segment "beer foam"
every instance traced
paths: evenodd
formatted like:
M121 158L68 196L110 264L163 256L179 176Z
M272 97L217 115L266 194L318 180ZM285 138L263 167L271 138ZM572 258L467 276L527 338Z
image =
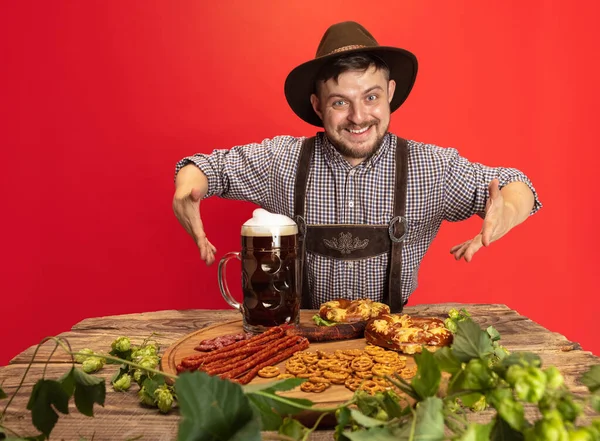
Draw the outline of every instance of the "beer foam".
M284 236L297 234L298 230L296 223L290 218L286 216L269 212L261 208L254 209L252 218L245 222L242 227L242 236Z

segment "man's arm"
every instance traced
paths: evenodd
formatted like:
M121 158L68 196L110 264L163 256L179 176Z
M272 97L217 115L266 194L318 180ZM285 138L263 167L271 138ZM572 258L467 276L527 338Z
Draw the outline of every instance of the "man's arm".
M488 186L489 196L486 204L482 229L480 233L472 239L453 247L450 251L458 261L463 258L469 263L474 255L482 246L488 246L493 242L501 238L513 228L523 222L529 215L533 209L535 199L532 191L525 183L518 181L509 183L500 190L498 179L493 179Z
M176 217L187 232L192 236L200 251L201 259L205 261L207 265L213 264L215 258L216 248L209 242L206 236L200 214L200 201L208 193L208 180L205 174L194 164L188 164L179 170L176 176L175 183L175 192L173 200L173 210Z

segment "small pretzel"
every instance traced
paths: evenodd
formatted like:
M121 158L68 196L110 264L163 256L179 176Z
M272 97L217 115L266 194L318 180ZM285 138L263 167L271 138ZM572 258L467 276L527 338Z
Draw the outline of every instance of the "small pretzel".
M373 356L378 355L385 352L385 349L381 347L369 344L364 348L364 352L369 355Z
M336 359L335 355L330 353L325 352L320 350L317 350L316 352L319 359Z
M335 350L334 353L337 358L341 360L347 360L349 361L353 359L355 357L345 353L345 351L341 350Z
M349 377L344 383L345 387L354 392L355 391L359 388L363 381L364 380L356 377Z
M290 373L296 375L307 372L307 366L304 364L297 360L291 360L291 359L286 362L286 370Z
M307 392L319 393L324 391L325 390L329 387L330 387L330 383L321 383L303 382L300 387L302 391Z
M280 373L279 368L275 366L266 366L258 371L258 376L265 378L273 378L279 375Z
M395 371L393 367L381 363L377 363L375 364L374 364L371 370L373 374L382 377L386 375L390 375L394 373Z
M377 384L383 388L386 389L393 387L392 383L391 383L387 380L385 378L379 377L373 377L372 380Z
M367 371L355 371L354 374L357 377L363 379L371 379L373 378L373 374L370 369Z
M415 376L417 371L417 367L415 366L411 366L403 369L399 372L399 374L402 378L407 379L411 378Z
M323 371L319 369L317 365L309 365L306 372L297 375L298 378L308 378L316 376L322 376Z
M326 358L328 359L322 359L317 362L317 364L318 368L324 370L328 370L332 368L333 367L341 367L340 361L336 359L332 359Z
M312 365L317 364L317 363L319 360L318 356L315 354L303 354L301 358L303 362L307 365Z
M325 371L324 370L323 375L326 379L330 380L331 383L336 384L344 384L345 380L349 377L349 373L345 372L339 372Z
M341 351L346 355L354 358L357 357L364 355L364 351L363 351L359 349L347 349Z
M364 356L360 356L355 358L354 358L351 363L351 368L355 371L368 371L372 368L374 363L373 362L369 357Z
M373 358L375 362L379 363L388 364L392 364L398 361L399 361L399 357L397 353L388 351L385 352L380 354L375 355Z
M365 380L360 387L360 389L365 391L372 395L373 395L377 392L380 392L385 390L385 389L372 380Z
M275 378L279 380L285 379L294 378L296 377L292 374L286 373L281 373Z
M406 361L404 360L400 360L400 359L388 365L394 369L394 371L398 372L405 368L406 366Z

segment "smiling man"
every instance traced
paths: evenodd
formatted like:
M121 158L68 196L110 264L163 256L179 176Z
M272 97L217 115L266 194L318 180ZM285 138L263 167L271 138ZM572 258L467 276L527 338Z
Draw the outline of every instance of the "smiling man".
M416 288L420 263L443 221L461 221L477 214L483 218L482 229L450 250L455 259L470 261L476 252L498 239L539 209L541 204L529 179L519 170L472 163L452 149L400 138L388 132L391 115L407 98L413 86L417 71L417 57L404 49L381 46L365 28L353 21L332 25L323 36L315 58L293 69L286 80L285 95L290 107L301 119L325 130L310 138L279 136L256 143L184 158L176 166L174 213L198 246L201 257L208 265L214 262L216 249L206 236L200 213L200 200L211 195L255 202L269 211L295 218L304 234L305 260L304 307L317 308L324 302L341 297L350 299L367 298L388 304L393 312L400 311Z

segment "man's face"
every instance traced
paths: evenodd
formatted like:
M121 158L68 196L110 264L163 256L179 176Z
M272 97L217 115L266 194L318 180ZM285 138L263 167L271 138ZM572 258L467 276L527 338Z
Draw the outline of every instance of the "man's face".
M357 165L372 156L378 148L388 128L390 120L390 104L395 88L395 82L387 79L386 73L371 66L365 71L348 71L340 74L337 80L331 79L320 83L318 96L314 94L310 97L313 108L322 121L325 131L329 139L339 152L353 165Z

